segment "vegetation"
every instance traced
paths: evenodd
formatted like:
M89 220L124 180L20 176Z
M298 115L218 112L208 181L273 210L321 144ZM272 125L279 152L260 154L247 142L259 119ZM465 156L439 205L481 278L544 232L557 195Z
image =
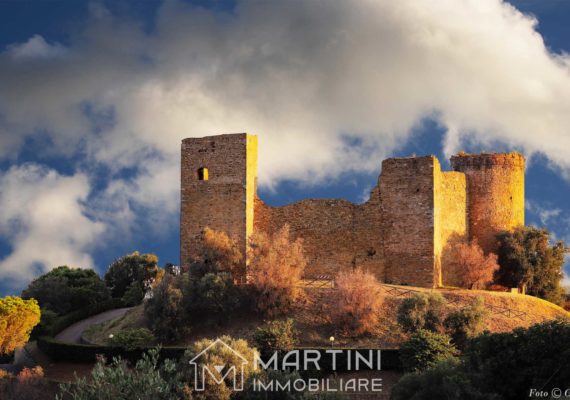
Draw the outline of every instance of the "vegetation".
M46 399L46 392L51 392L48 383L44 377L43 369L40 367L36 367L32 368L24 368L18 375L13 376L0 369L0 398L4 399L41 400Z
M411 336L400 348L400 356L403 366L406 371L414 371L416 372L425 370L434 366L438 363L443 361L447 361L454 358L458 353L456 348L451 343L451 338L447 335L438 333L423 329L420 329Z
M239 280L246 275L243 269L243 256L236 242L232 239L224 232L220 231L215 231L207 226L202 233L202 245L198 251L198 253L190 262L190 271L195 277L200 278L209 273L218 273L222 272L229 273L235 280Z
M470 340L460 362L456 363L439 364L421 373L404 376L392 390L392 400L444 398L455 400L471 399L516 400L529 397L530 388L540 389L551 394L553 388L565 388L570 380L570 371L567 367L570 354L570 323L561 321L548 321L525 329L518 328L508 333L486 333ZM434 398L431 394L437 394Z
M458 348L463 349L468 338L474 337L483 331L484 320L487 314L483 302L479 297L472 305L450 313L444 320L443 325L447 334L451 336L453 342Z
M333 322L343 331L352 335L357 336L371 331L378 325L383 299L380 294L380 286L376 279L372 274L361 269L341 272L338 276L336 282L337 293L333 310Z
M208 273L199 279L189 281L190 285L186 302L188 310L190 314L190 318L195 318L198 316L212 316L220 319L225 318L240 306L241 291L234 283L230 273Z
M135 251L134 253L121 257L114 261L109 267L104 277L105 283L109 287L114 298L124 298L125 301L131 304L137 304L141 302L145 293L149 286L158 284L165 270L159 269L157 256L153 254L141 254Z
M492 283L494 274L499 268L497 261L497 255L491 253L486 256L475 240L470 243L460 243L455 246L455 253L453 269L461 286L470 289L485 289Z
M42 310L49 310L59 315L63 315L75 310L88 308L110 299L110 294L104 283L94 270L89 269L71 268L65 266L60 266L44 274L32 281L28 287L22 293L23 299L36 299Z
M61 393L56 399L89 400L109 399L124 400L136 399L143 400L156 400L189 399L188 390L182 383L181 377L177 370L176 363L168 359L159 365L159 350L151 350L140 359L133 368L129 368L127 362L119 358L114 359L108 366L105 359L100 358L93 369L90 379L81 378L70 384L61 384Z
M167 342L175 341L181 338L187 331L187 320L186 311L184 307L184 291L185 279L182 277L174 277L168 273L153 291L153 296L145 304L145 315L149 322L150 328L154 334L159 340Z
M153 344L156 339L150 330L143 328L130 328L128 329L124 329L113 335L110 341L112 345L122 347L128 350L134 350L135 348L139 348L146 347Z
M8 296L0 299L0 354L7 354L13 352L16 348L21 347L27 343L33 327L39 323L40 319L40 309L36 300L32 299L28 300L13 296Z
M256 296L256 303L259 310L269 316L273 316L287 312L302 294L299 284L308 260L304 256L302 240L299 238L294 241L291 240L289 226L285 225L277 232L271 236L261 233L254 233L251 238L249 248L250 254L249 279L254 289Z
M182 362L186 367L192 359L196 363L199 372L203 371L202 366L207 366L210 371L216 371L215 366L224 365L229 365L244 366L242 375L242 368L236 368L236 380L247 382L249 378L254 373L252 360L255 350L249 346L245 340L241 339L234 339L228 336L224 336L220 338L223 343L216 343L212 340L206 339L196 342L188 349ZM199 379L204 379L205 385L205 390L200 392L195 391L191 394L193 399L205 399L220 400L229 399L231 395L232 381L232 374L228 374L225 381L221 384L216 383L213 377L207 374L203 377L200 372ZM187 382L194 382L194 368L191 369L185 368L184 371L188 371ZM197 358L196 357L207 348L210 349ZM243 360L240 355L249 361L243 365Z
M441 330L442 317L444 306L444 298L438 293L432 293L428 294L418 293L410 297L403 300L398 309L397 320L403 331L409 333L414 333L422 329L437 332Z
M562 271L565 255L569 252L566 246L561 240L551 245L550 234L547 230L533 227L520 227L511 232L506 232L498 236L500 246L498 259L500 267L496 275L497 283L509 287L517 287L525 289L528 294L539 297L557 304L562 304L564 290L560 285L563 276Z
M255 342L262 355L270 355L276 351L291 351L298 342L297 337L297 333L294 326L294 319L287 319L285 320L267 321L264 326L257 328L254 335Z

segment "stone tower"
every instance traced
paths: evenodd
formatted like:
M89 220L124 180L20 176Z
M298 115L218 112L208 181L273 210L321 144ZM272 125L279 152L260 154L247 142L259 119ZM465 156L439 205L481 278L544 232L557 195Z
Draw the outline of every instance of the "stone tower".
M451 158L451 164L454 171L463 172L467 178L469 238L477 240L479 244L486 253L497 251L497 244L496 235L503 231L511 230L520 225L524 225L524 171L525 159L520 153L471 154L459 153Z
M188 268L190 257L194 256L200 244L201 233L205 227L225 232L237 242L244 256L248 236L253 232L254 202L256 190L257 155L257 135L241 134L228 134L198 138L187 138L182 141L181 162L181 221L180 228L181 250L181 267Z

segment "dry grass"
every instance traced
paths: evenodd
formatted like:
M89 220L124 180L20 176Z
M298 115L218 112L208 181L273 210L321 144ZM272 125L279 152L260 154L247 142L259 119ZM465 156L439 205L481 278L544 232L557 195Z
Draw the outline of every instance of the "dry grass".
M330 346L329 336L335 336L335 346L394 348L406 339L406 335L402 333L396 321L396 311L403 297L390 296L383 291L379 294L385 296L379 323L375 329L369 334L358 337L343 336L332 323L330 317L334 303L335 289L327 289L305 288L306 295L289 317L295 318L297 329L300 335L300 343L301 347ZM446 288L436 290L449 300L457 298L460 302L446 306L446 313L459 308L479 297L489 306L508 308L526 312L530 317L523 320L490 312L485 322L484 328L493 332L506 332L518 327L524 327L547 320L558 318L570 318L570 313L551 303L534 297L508 293ZM256 327L262 324L262 318L253 314L229 316L223 324L202 324L193 326L190 334L178 345L189 344L201 338L211 338L224 334L251 340ZM91 328L87 336L91 340L97 343L105 343L110 334L129 327L144 327L146 323L142 306L138 306L128 312L125 316ZM406 287L400 287L428 293L429 289Z

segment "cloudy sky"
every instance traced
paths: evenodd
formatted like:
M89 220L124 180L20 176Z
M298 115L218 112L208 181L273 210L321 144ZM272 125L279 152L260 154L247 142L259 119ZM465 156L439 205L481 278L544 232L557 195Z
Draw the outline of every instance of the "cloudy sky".
M520 1L479 0L271 1L126 1L24 0L0 2L0 293L17 292L35 276L61 264L104 270L113 258L134 250L158 253L161 263L178 262L179 154L181 138L231 132L252 132L260 135L259 178L261 197L271 204L284 204L306 197L340 197L364 202L378 175L381 160L392 155L437 154L443 162L454 152L519 150L527 156L527 223L548 227L558 239L570 240L570 64L570 2L562 0Z

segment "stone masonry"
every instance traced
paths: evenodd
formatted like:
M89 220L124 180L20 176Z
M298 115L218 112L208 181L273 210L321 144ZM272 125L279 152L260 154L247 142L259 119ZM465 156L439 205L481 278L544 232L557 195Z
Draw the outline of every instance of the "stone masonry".
M496 234L524 224L524 157L517 153L487 154L457 154L451 158L452 171L442 171L438 159L433 156L394 158L383 161L381 175L367 202L360 204L334 199L309 199L279 207L269 207L256 195L257 157L257 136L245 134L229 134L209 137L184 139L182 143L181 220L181 265L187 268L191 257L198 247L201 232L206 226L225 232L235 239L245 255L248 236L255 231L264 231L270 234L288 223L293 237L302 237L309 262L306 275L334 275L344 268L362 267L372 272L382 281L430 288L453 283L453 275L450 270L453 246L457 243L475 239L487 253L496 251Z

